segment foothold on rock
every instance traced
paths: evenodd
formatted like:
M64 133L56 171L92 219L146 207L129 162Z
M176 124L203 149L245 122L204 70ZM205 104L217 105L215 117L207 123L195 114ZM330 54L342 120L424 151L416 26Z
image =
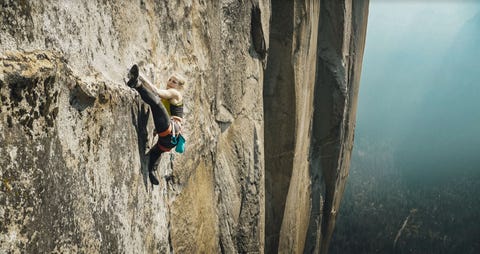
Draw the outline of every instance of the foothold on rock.
M230 126L234 119L233 115L230 112L225 106L221 105L216 116L216 120L220 127L222 132L223 132Z
M96 99L96 97L93 92L88 86L88 85L83 83L77 82L76 86L71 90L70 97L70 104L75 108L80 111L82 111L89 107L93 106Z

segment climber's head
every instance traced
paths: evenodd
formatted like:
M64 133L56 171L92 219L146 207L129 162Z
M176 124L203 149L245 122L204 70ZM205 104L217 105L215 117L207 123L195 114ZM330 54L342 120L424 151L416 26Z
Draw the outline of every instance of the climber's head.
M182 91L184 90L185 82L185 78L182 76L176 73L171 75L167 82L167 88L172 88Z

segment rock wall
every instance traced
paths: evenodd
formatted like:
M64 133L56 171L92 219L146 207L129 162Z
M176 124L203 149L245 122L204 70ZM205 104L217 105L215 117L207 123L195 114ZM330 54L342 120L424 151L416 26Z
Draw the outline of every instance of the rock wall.
M309 187L308 165L311 129L311 120L313 112L313 97L315 84L317 35L320 5L319 1L277 1L272 4L272 16L269 58L264 87L265 123L266 172L266 212L267 216L266 225L266 247L269 253L275 253L281 251L296 253L301 253L306 238L295 229L298 227L306 227L309 222L307 216L298 211L309 211L310 202L308 196L290 194L292 189L300 188L305 192ZM287 195L296 200L296 205L292 206L287 201ZM298 178L303 179L302 186L298 186L301 182L294 179Z
M179 253L198 252L263 252L263 242L263 136L262 100L263 68L261 60L251 45L252 4L227 1L212 3L205 1L2 1L1 64L1 176L2 180L0 242L1 250L29 250L36 252L75 250L82 252L122 252L135 253L175 251ZM143 71L159 86L174 70L188 77L186 100L186 119L187 153L175 156L172 167L168 153L163 158L159 176L173 171L174 178L169 181L163 179L159 188L150 186L146 177L146 151L154 144L152 123L148 108L134 91L126 87L122 79L132 63L139 63ZM269 8L262 2L257 4L262 14L259 24L268 32Z
M364 49L369 1L313 1L272 1L272 17L269 56L264 87L265 122L266 208L266 249L270 253L326 253L334 227L350 164L350 155L352 148L359 81Z
M202 1L79 1L19 1L1 0L0 67L0 252L167 253L258 253L327 251L336 216L322 214L338 208L348 168L354 128L356 100L365 33L368 1L330 3L326 1ZM183 155L164 154L159 168L160 186L151 186L148 181L146 152L155 143L150 111L137 94L123 83L126 71L134 63L138 63L142 71L160 87L172 72L183 73L188 79L185 97L187 150Z

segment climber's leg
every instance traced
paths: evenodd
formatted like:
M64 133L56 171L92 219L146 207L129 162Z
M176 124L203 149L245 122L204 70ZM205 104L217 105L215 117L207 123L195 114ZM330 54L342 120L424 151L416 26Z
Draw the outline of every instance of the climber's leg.
M151 108L155 127L157 132L163 132L169 128L170 122L167 111L161 102L159 96L155 94L138 83L139 70L137 65L133 65L129 72L129 79L127 85L137 90L142 98ZM152 184L157 185L160 183L153 173L156 169L160 161L160 157L163 152L157 144L149 152L149 163L148 168L149 178Z
M165 108L161 102L160 97L155 94L149 90L142 86L140 86L135 88L139 93L141 97L150 107L152 111L153 118L155 127L157 132L162 132L169 128L170 122L169 116Z
M159 184L159 182L155 175L152 172L157 170L158 163L160 162L161 155L163 152L159 149L158 145L155 145L154 147L150 149L149 154L149 161L148 168L149 178L152 184L157 185Z
M129 77L127 84L129 86L136 89L139 93L142 99L149 105L152 110L153 118L155 127L157 132L162 132L169 128L170 123L170 119L168 114L165 108L161 102L160 97L148 89L147 89L138 83L139 69L135 63L131 68L128 75Z
M158 145L156 145L150 149L149 154L149 171L156 171L157 169L158 164L160 160L160 155L164 152L159 149Z

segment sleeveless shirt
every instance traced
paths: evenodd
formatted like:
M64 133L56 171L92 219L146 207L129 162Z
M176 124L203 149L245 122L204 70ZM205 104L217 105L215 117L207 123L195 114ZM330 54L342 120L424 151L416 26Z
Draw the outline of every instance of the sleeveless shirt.
M177 105L170 103L170 101L166 99L162 99L162 103L165 107L170 116L176 116L182 118L183 118L183 104Z

